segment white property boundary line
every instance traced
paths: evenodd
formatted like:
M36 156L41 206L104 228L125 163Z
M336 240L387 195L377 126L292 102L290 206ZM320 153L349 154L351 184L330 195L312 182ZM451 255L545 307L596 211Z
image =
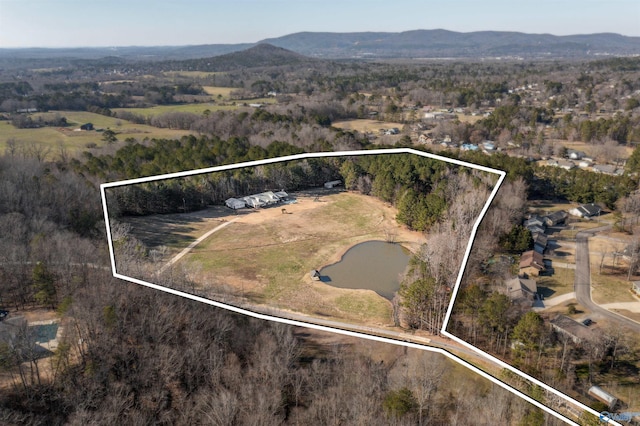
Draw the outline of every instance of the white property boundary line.
M530 376L459 338L446 330L477 231L480 224L503 182L507 172L491 168L408 148L395 148L358 151L339 151L299 154L174 173L100 184L100 188L111 263L112 274L115 277L154 289L259 319L330 332L439 353L464 366L568 424L578 426L575 422L495 377L487 373L446 350L409 342L325 326L263 314L155 284L120 274L117 271L105 190L109 188L210 173L275 163L314 158L393 154L412 154L498 175L499 178L472 229L472 233L466 249L441 332L446 336L473 350L487 359L541 387L583 410L592 414L598 418L600 414L589 407ZM609 424L622 425L609 420Z

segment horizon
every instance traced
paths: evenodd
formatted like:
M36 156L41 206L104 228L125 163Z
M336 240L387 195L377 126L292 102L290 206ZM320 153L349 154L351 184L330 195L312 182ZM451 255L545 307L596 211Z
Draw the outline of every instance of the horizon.
M561 35L549 33L534 33L519 31L485 30L467 31L458 31L441 28L437 28L429 29L423 28L421 29L413 29L402 31L355 31L351 32L333 31L301 31L270 37L263 38L259 40L233 43L203 43L181 44L159 44L155 45L151 44L147 45L140 44L122 45L92 45L58 46L32 46L6 47L0 46L0 50L23 50L33 49L54 50L58 49L62 50L67 49L115 49L138 48L156 48L179 47L192 47L214 45L231 45L250 44L255 45L264 43L267 44L269 39L276 39L303 33L316 34L354 34L375 33L398 34L423 31L444 31L463 34L480 33L484 32L515 33L529 35L548 35L556 37L589 36L606 34L634 38L640 38L640 36L631 36L619 33L611 32L578 33Z
M633 0L614 0L605 2L598 0L543 0L514 2L506 0L460 0L453 5L424 0L401 0L391 3L384 0L351 1L327 0L211 0L187 0L180 2L165 0L93 0L89 2L78 0L0 0L0 48L89 48L187 46L252 43L302 32L352 33L371 32L399 33L419 29L432 28L465 33L481 31L516 32L528 34L548 34L559 36L610 33L631 37L640 37L640 2Z

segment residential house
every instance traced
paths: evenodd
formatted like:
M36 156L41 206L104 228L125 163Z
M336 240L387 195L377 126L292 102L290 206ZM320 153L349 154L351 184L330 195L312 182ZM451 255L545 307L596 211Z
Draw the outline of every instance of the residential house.
M579 151L571 149L567 149L567 158L571 159L572 160L582 160L585 156L586 158L586 153Z
M537 225L531 225L526 227L531 233L532 235L535 234L542 234L545 232L545 228L541 226Z
M282 190L280 191L275 192L275 195L280 199L278 200L284 201L288 200L289 196L289 194Z
M563 315L558 315L557 317L550 321L552 327L556 332L569 338L576 344L593 339L593 334L589 328L583 324Z
M246 204L244 200L234 198L230 198L225 201L225 205L230 208L234 210L240 209L246 207Z
M531 306L538 296L537 293L537 284L534 280L521 277L515 277L505 282L506 286L507 296L515 303Z
M94 125L91 123L85 123L80 126L80 130L86 131L90 131L94 130Z
M544 218L541 217L537 215L531 215L528 219L524 221L524 227L527 228L531 226L538 226L543 227L545 224Z
M588 204L584 204L570 210L569 209L569 214L579 217L587 218L595 216L599 216L603 210L599 206L593 203Z
M240 200L244 201L247 207L256 208L264 207L276 204L280 202L280 198L271 191L266 192L252 195L241 198Z
M600 164L595 164L597 165L593 165L592 170L598 173L607 174L611 175L615 174L616 170L617 169L615 165L611 165L607 164L604 165Z
M575 163L573 161L567 160L559 160L557 166L566 170L570 170L576 167Z
M542 233L536 233L533 235L534 245L534 251L539 252L537 253L543 254L546 249L548 241L548 237L546 234Z
M461 150L464 151L476 151L479 149L478 145L466 143L461 145Z
M563 210L559 210L548 215L543 218L544 223L547 227L559 225L564 223L568 217L568 213Z
M519 266L520 270L520 275L524 276L527 278L530 276L538 276L545 271L545 268L542 254L532 250L522 253Z
M488 152L492 152L496 150L495 143L492 141L486 141L482 143L484 150Z

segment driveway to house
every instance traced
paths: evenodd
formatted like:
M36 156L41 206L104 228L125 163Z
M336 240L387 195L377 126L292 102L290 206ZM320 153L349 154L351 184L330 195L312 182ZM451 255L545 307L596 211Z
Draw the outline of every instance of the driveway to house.
M574 287L577 301L585 308L606 318L617 324L624 326L640 334L640 323L615 313L593 302L591 298L591 291L590 264L588 244L589 237L594 236L596 233L610 229L610 225L579 232L576 236L576 265Z
M533 311L541 311L552 307L573 299L576 297L575 292L573 292L557 296L543 300L537 299L534 302Z
M195 240L179 253L171 259L160 269L159 273L163 272L170 267L187 254L195 247L204 240L214 233L224 228L232 223L242 218L238 217L231 220L224 222Z

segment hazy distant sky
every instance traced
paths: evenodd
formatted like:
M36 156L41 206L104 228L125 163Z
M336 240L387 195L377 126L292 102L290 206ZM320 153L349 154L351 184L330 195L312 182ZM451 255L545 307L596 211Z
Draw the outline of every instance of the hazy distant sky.
M425 0L131 0L0 0L0 47L53 47L208 44L251 42L301 31L349 32L370 31L396 32L419 29L445 29L464 32L483 30L517 31L531 33L548 33L559 35L611 32L627 35L640 36L640 0Z

